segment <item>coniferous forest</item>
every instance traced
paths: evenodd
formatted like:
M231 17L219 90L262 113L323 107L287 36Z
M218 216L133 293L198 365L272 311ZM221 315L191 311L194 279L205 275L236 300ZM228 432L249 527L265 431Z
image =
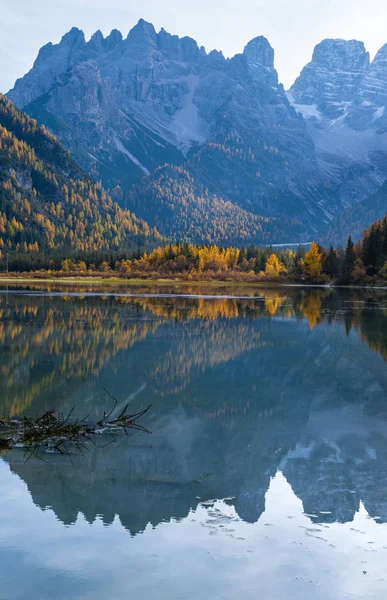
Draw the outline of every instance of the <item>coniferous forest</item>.
M47 129L16 109L10 101L0 94L0 250L3 257L7 254L11 257L24 256L26 264L39 264L43 256L53 257L65 253L81 252L86 253L134 249L162 242L162 237L144 221L136 218L132 213L119 207L101 185L89 178Z

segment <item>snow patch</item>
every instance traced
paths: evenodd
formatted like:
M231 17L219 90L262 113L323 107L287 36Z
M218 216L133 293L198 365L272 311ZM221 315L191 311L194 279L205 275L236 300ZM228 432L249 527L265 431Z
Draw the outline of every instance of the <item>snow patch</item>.
M207 136L207 129L202 119L200 119L198 112L198 108L193 101L194 94L200 77L193 75L189 75L186 79L189 87L189 91L187 95L184 107L177 111L174 116L170 125L170 129L175 135L179 143L180 148L186 153L193 143L204 143Z
M318 120L322 119L321 115L316 104L309 105L305 105L295 104L293 105L296 111L301 114L305 119L309 119L314 118Z
M189 90L185 97L184 106L178 110L170 117L160 109L150 103L142 103L135 101L132 102L130 107L133 120L125 113L125 118L135 126L139 125L146 128L147 132L143 132L155 143L160 146L164 146L152 137L152 133L156 135L163 140L179 149L186 154L193 144L203 144L206 140L208 136L208 124L198 115L198 107L194 104L193 100L199 77L193 75L189 75L176 80L177 83L188 82Z
M149 175L150 171L140 163L140 161L126 149L120 140L116 137L114 138L114 142L115 144L117 149L125 155L136 165L142 170L144 174Z
M321 115L316 104L297 104L294 100L293 94L289 90L286 95L290 104L294 107L294 109L306 119L310 119L313 118L319 120L323 119Z
M95 161L100 163L101 161L98 160L95 156L90 153L88 153L89 158L90 157Z
M373 117L373 121L375 121L380 118L385 114L385 106L382 106L375 110Z

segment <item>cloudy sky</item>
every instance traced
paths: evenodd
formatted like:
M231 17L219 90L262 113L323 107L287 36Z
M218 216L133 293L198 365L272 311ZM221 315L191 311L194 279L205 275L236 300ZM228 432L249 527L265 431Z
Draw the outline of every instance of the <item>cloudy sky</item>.
M83 29L88 38L97 28L107 35L113 27L119 29L125 37L141 16L154 24L157 30L163 27L171 33L191 36L208 50L215 48L223 51L227 57L240 52L248 41L258 35L265 35L276 51L276 66L281 80L287 88L311 57L314 45L327 37L363 40L372 56L387 40L387 0L140 0L53 0L0 0L0 91L5 92L12 87L15 80L30 69L40 47L49 41L58 42L63 34L73 26Z

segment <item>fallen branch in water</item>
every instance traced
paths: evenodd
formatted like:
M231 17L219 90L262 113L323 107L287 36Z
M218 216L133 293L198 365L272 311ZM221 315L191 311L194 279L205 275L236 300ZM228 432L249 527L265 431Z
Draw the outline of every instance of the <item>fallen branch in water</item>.
M4 417L0 419L0 451L7 450L17 447L22 447L33 456L43 448L62 454L68 454L71 446L82 453L83 449L87 449L86 442L93 442L93 438L96 434L109 433L112 442L116 440L114 434L123 430L127 436L129 430L135 430L150 433L148 429L137 422L150 410L151 406L135 414L128 414L128 404L117 417L112 417L117 406L117 399L115 403L112 409L108 414L104 413L103 417L95 424L89 422L88 417L72 420L75 406L66 417L62 412L49 411L38 417L33 418L25 416L18 418Z

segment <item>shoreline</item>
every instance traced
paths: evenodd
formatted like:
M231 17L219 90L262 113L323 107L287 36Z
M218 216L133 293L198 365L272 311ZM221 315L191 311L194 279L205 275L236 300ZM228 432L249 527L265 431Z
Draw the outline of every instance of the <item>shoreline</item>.
M0 283L46 283L81 284L110 285L117 285L129 287L132 286L143 286L147 287L171 285L176 286L226 287L247 286L255 287L259 286L276 287L286 285L288 286L299 285L303 286L303 284L278 282L273 281L213 280L208 279L200 280L176 279L167 278L147 279L143 279L135 278L131 279L111 277L106 278L90 277L62 277L58 278L54 277L46 278L24 277L4 277L0 276ZM328 287L325 285L317 285L317 287Z
M180 287L184 286L216 288L251 287L251 288L264 287L270 288L287 287L319 288L330 289L355 289L386 290L387 286L338 285L330 284L306 283L278 281L259 281L201 280L173 279L168 278L148 279L140 279L136 278L130 279L110 277L106 278L90 277L53 277L47 278L8 276L6 277L0 276L0 283L11 284L25 284L34 283L38 284L89 285L109 286L136 287L156 287L169 286Z

